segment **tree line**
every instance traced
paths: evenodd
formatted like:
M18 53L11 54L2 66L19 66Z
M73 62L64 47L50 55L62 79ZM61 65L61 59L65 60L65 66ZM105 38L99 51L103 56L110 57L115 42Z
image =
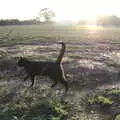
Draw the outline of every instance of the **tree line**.
M42 24L53 23L55 22L54 19L56 16L55 12L51 9L49 8L45 8L41 9L39 13L38 14L38 15L35 19L31 20L25 20L21 21L17 19L12 19L0 20L0 26L7 25L27 25L38 24ZM97 17L95 21L85 20L80 20L79 19L78 24L85 25L87 24L90 25L106 26L120 26L120 18L116 16L112 15L114 16L101 16Z
M101 16L96 19L96 23L97 25L106 26L120 26L120 18L116 16Z
M38 16L34 19L30 20L23 20L21 21L17 19L6 19L4 20L5 19L0 20L0 24L1 26L8 25L25 25L40 24L53 23L54 22L53 19L55 17L55 13L52 9L48 8L45 8L41 9L39 13L38 12Z
M40 22L36 20L25 20L21 21L17 19L7 19L5 20L0 20L0 26L11 25L26 25L39 24Z
M114 16L101 16L97 17L95 21L81 20L77 23L83 25L83 24L86 25L84 24L89 24L101 26L120 26L120 18L116 16L112 15Z

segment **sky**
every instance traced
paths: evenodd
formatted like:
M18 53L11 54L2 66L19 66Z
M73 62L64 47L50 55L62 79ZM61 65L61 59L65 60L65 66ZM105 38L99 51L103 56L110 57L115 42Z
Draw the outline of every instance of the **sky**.
M94 19L96 16L101 15L116 15L120 17L120 0L1 0L0 3L0 19L18 19L23 20L32 19L36 18L40 9L45 8L51 8L56 14L56 21L67 20L78 21L76 20L83 19Z

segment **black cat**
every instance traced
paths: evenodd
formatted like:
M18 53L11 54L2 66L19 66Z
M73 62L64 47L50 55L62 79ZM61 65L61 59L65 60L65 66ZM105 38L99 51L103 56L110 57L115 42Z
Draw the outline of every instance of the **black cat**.
M18 59L18 66L23 67L24 67L26 71L28 74L24 79L24 81L29 78L30 78L32 82L31 87L33 86L34 82L35 75L36 76L38 75L43 76L47 76L51 78L53 80L54 84L53 83L51 87L54 87L59 82L64 85L65 89L65 93L66 92L68 91L68 87L64 73L64 70L62 64L62 59L65 51L66 45L65 47L65 43L61 42L60 44L62 44L62 47L59 55L56 61L55 62L49 61L48 62L44 61L38 61L40 62L35 61L31 61L23 57L20 57L19 61Z

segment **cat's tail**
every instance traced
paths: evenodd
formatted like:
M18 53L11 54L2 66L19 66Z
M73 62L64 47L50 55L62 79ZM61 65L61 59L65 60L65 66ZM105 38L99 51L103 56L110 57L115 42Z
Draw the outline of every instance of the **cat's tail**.
M64 42L60 42L60 43L62 46L61 50L60 51L59 55L56 61L56 62L60 64L62 62L62 58L63 58L65 52L66 46Z

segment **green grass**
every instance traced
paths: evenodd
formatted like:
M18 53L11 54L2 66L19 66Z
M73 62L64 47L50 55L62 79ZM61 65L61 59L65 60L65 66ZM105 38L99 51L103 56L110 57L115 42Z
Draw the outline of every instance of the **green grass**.
M35 101L31 101L31 102L27 101L19 101L18 103L10 104L6 110L6 111L1 112L0 115L0 119L5 120L14 120L12 119L21 120L19 119L26 120L60 120L66 116L67 116L67 114L66 110L65 110L63 105L59 103L56 103L55 101L47 99L48 100L42 100L38 99L40 100L36 102ZM28 106L28 102L29 102L29 104Z
M67 41L74 41L78 42L83 41L103 40L115 40L119 41L120 37L120 28L110 27L105 27L103 28L99 27L85 26L73 25L69 26L51 25L29 25L25 26L10 26L0 27L0 38L5 37L10 33L9 38L13 39L17 38L19 38L19 40L23 40L21 39L28 40L45 40L50 38L50 40L55 39L57 41L59 41L61 39Z
M49 55L49 51L57 50L59 47L59 45L57 45L53 47L50 48L50 43L55 43L61 41L63 41L67 43L67 47L65 55L66 56L68 57L68 60L76 58L84 57L91 58L89 59L96 57L95 60L97 57L95 56L101 57L105 57L98 54L102 53L107 52L107 48L109 49L110 47L110 50L114 48L119 49L120 37L120 28L118 27L101 27L89 26L71 25L67 26L69 25L64 26L62 25L25 25L23 26L10 26L0 27L0 44L2 45L3 42L8 45L11 44L15 44L21 42L44 42L44 45L46 45L46 48L42 48L45 50L48 50L47 54ZM26 48L29 52L25 53L28 55L32 55L28 53L34 51L31 48L31 51L28 50L31 47L27 46ZM52 57L51 54L49 58L52 60L55 60L56 58L57 57L53 55ZM116 60L114 60L115 58L112 53L111 55L112 61L115 62ZM44 53L42 57L42 55L38 55L41 56L39 57L44 59ZM35 59L35 54L33 53L33 59L34 57ZM42 53L42 49L40 52ZM120 58L118 57L116 57L118 59ZM98 43L102 42L101 43L101 44ZM45 59L48 60L48 58ZM117 61L118 63L119 61L117 60Z
M83 98L81 102L84 107L85 105L85 109L88 113L92 113L90 114L98 112L99 114L104 115L104 119L106 115L106 118L107 116L106 120L112 119L113 116L116 117L117 120L119 120L120 117L119 116L120 112L119 111L120 106L119 99L120 94L119 90L96 90L96 91L89 93L87 94L89 95L85 95L87 96Z

